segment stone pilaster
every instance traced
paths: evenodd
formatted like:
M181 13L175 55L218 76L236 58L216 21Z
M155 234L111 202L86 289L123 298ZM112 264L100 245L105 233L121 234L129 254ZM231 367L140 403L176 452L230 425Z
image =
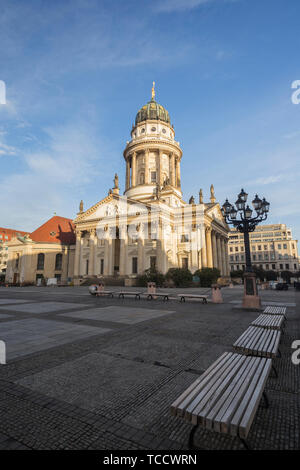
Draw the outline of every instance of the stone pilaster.
M132 156L131 165L131 174L132 172L131 179L131 187L137 186L136 185L136 152L133 152Z
M212 230L212 247L213 263L213 267L218 268L217 248L216 234L214 230Z
M212 268L213 266L213 262L212 243L212 231L210 227L207 227L205 232L206 240L206 245L207 263L207 267Z
M149 175L150 177L149 172L149 151L147 148L145 151L145 184L149 184Z
M88 275L91 276L95 275L95 243L97 239L96 238L96 234L94 229L93 228L90 232L89 245L90 250L89 251L89 262Z
M74 277L78 277L80 274L80 266L81 248L81 231L77 231L79 232L76 232L76 244L75 251L74 270Z

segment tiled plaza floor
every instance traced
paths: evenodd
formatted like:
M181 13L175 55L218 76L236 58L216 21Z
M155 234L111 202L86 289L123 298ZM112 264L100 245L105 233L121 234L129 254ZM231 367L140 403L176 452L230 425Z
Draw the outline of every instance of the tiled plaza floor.
M232 351L232 344L257 316L258 312L244 312L236 308L242 294L242 288L222 289L224 303L219 305L190 302L182 304L177 300L166 302L156 300L151 302L144 300L95 298L87 294L87 288L31 288L0 288L0 339L7 343L7 365L0 365L0 449L165 449L187 449L187 441L190 425L170 414L170 404L215 360L225 351ZM287 326L281 342L282 358L275 360L279 378L270 377L266 386L271 408L260 406L248 437L250 445L256 449L299 449L300 383L300 367L291 364L292 341L300 338L299 294L292 289L287 292L261 291L264 303L287 304ZM240 449L240 443L235 439L206 431L198 430L195 441L202 449ZM174 289L174 295L182 291Z

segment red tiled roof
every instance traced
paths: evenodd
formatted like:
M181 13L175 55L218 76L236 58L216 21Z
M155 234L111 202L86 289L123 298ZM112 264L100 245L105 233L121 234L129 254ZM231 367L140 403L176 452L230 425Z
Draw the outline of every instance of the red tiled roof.
M31 239L36 242L56 243L67 244L73 244L76 242L75 231L74 232L75 227L71 219L66 218L57 216L54 216L30 234Z
M14 229L4 228L0 227L0 235L4 236L1 239L1 240L6 241L10 240L15 237L19 234L19 235L23 236L30 233L31 232L26 232ZM8 239L5 239L5 236L8 236Z

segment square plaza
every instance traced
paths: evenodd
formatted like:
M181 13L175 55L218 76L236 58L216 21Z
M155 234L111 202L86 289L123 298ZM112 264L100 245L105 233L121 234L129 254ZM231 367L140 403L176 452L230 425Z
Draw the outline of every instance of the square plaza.
M238 310L237 304L242 292L241 287L222 289L224 304L186 302L182 305L177 299L168 302L127 299L123 300L99 298L86 295L86 287L43 291L22 289L22 299L30 308L20 312L20 303L1 305L0 339L5 341L7 349L7 364L0 367L0 448L53 449L187 449L187 438L192 425L170 414L170 405L190 385L224 352L231 351L234 342L257 316L257 312ZM287 292L262 291L263 302L278 305L286 303L288 320L281 344L282 357L274 360L279 378L270 375L266 385L270 406L267 410L260 404L248 438L254 449L296 449L299 445L299 393L300 385L299 368L291 363L291 342L300 337L298 304L300 295L292 290ZM236 439L199 428L195 436L195 442L202 449L241 449L241 443ZM47 318L37 317L38 313L47 312ZM0 298L9 299L5 290ZM175 298L179 290L174 289Z

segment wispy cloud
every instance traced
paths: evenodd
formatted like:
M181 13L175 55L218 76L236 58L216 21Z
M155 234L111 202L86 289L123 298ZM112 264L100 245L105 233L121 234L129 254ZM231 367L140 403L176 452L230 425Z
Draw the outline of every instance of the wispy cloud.
M23 158L22 171L3 176L0 181L2 194L1 203L1 215L7 226L25 227L26 230L31 230L42 221L52 216L55 210L59 215L73 217L75 213L74 209L80 199L80 189L99 175L99 169L104 160L100 150L103 146L99 139L95 139L94 135L88 127L81 123L76 122L59 128L47 129L47 151L43 148L34 152L25 154Z
M163 0L161 1L155 5L154 9L159 12L171 12L189 10L196 8L200 6L209 3L211 3L215 0Z

